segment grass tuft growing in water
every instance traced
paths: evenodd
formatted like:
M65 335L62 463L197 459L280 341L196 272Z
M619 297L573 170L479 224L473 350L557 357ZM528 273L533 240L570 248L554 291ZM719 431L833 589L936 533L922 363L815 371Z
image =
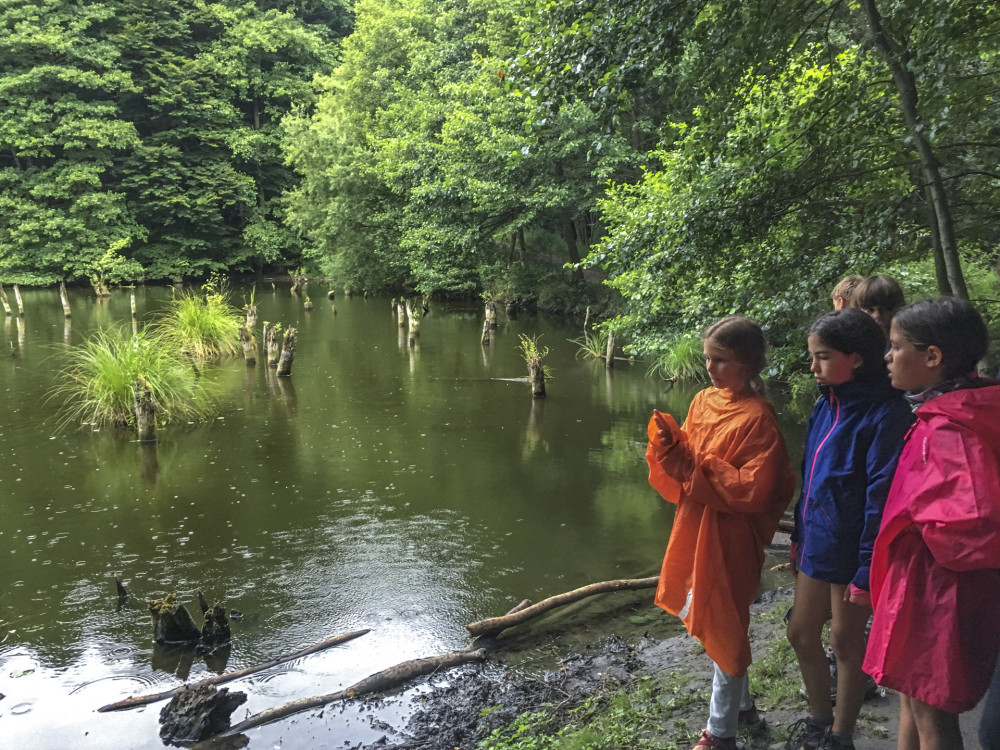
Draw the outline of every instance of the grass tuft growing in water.
M211 400L199 382L197 374L186 357L166 342L154 331L147 329L133 336L131 331L121 325L97 333L81 345L66 352L59 384L50 393L48 397L63 402L60 412L60 429L72 424L126 427L134 424L134 387L137 377L142 376L149 386L158 407L158 420L161 424L176 419L201 419L212 412Z
M683 381L704 382L708 381L702 342L700 338L695 336L678 336L669 343L666 349L655 357L649 369L648 374L657 376L665 380L674 381Z
M155 324L166 342L174 348L184 352L197 361L206 361L234 355L242 351L238 333L244 317L229 301L224 282L214 277L203 285L204 294L192 293L180 293L174 298L162 319Z

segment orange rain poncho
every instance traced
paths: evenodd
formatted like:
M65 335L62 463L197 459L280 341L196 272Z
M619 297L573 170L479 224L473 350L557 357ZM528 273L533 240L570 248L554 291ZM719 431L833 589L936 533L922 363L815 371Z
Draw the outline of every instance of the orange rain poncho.
M650 483L668 501L678 504L654 602L682 619L690 634L701 641L710 657L726 674L742 676L751 662L749 636L749 608L758 595L765 550L794 491L795 478L772 405L759 395L736 395L725 389L709 388L695 395L682 430L667 414L676 444L665 449L660 443L655 420L649 422L647 455Z

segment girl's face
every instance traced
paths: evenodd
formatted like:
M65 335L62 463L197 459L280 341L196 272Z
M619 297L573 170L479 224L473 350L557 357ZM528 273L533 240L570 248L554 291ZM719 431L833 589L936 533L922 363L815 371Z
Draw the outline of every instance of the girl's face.
M852 380L856 371L863 362L860 354L856 353L847 354L831 347L816 334L809 334L807 341L812 364L810 368L818 384L823 385L836 386Z
M893 388L918 394L943 380L943 364L938 347L923 347L919 348L906 338L902 330L894 320L891 326L889 339L890 347L885 357Z
M732 349L721 345L712 340L705 340L702 345L706 363L706 368L713 386L735 392L742 392L749 389L749 382L753 374L747 366L740 360Z

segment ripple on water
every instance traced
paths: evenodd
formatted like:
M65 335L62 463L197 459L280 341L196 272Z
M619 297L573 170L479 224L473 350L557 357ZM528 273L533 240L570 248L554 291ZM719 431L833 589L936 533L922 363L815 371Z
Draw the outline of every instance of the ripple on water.
M120 694L123 688L127 688L129 682L133 687L133 692L147 691L151 688L158 687L165 689L169 688L152 675L138 674L104 676L97 679L84 682L74 687L69 691L70 695L85 693L112 694Z

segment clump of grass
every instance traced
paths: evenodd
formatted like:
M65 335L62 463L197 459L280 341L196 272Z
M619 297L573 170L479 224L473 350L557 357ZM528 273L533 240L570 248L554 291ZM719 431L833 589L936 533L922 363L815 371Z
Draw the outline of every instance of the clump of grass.
M63 402L60 412L60 429L72 423L99 426L128 427L134 425L134 384L141 375L148 385L157 404L159 422L165 423L175 419L199 419L211 413L211 402L187 359L154 331L146 329L133 336L130 330L118 325L98 332L80 346L68 350L60 382L48 396Z
M698 336L678 336L668 343L666 349L657 355L649 368L648 373L670 381L683 381L706 382L708 378L706 369L702 341Z
M518 347L526 364L530 367L534 361L542 366L543 374L546 380L552 380L552 373L549 367L544 364L543 360L549 353L549 348L540 346L538 342L539 336L530 336L523 334L519 334L520 343Z
M574 339L569 339L570 343L576 344L578 348L576 355L577 359L602 359L606 354L608 336L606 332L602 331L597 331L592 333L585 331L582 337Z
M197 361L206 361L236 354L241 351L239 329L242 323L242 314L229 302L224 282L214 277L202 286L204 294L192 293L181 293L175 297L162 319L156 324L161 334L174 348L184 352Z

